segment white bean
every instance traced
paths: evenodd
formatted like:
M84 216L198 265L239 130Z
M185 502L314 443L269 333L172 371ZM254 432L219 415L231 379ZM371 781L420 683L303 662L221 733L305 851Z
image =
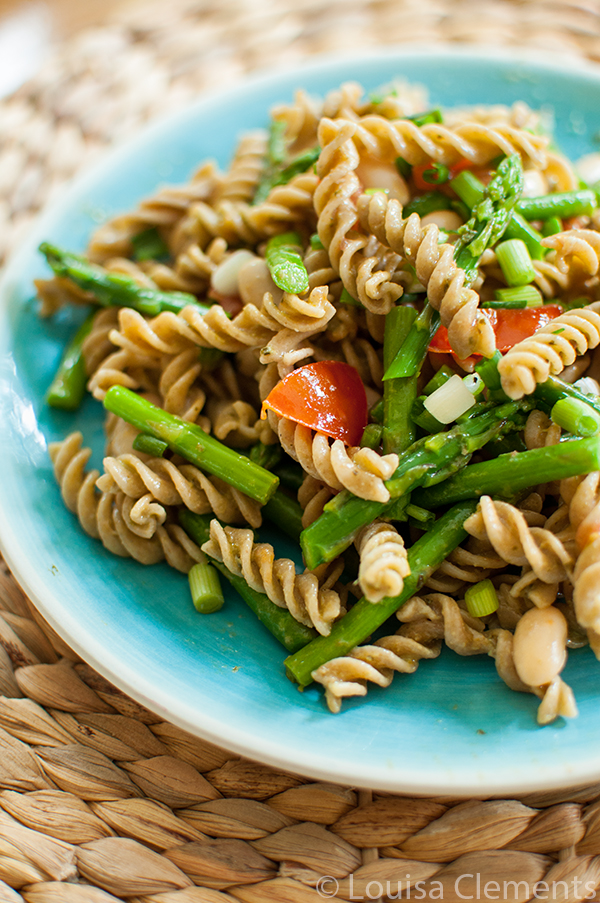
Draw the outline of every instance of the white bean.
M430 224L435 224L441 229L447 232L456 232L459 227L463 224L463 220L455 211L449 210L437 210L425 215L421 219L421 225L424 227Z
M241 249L230 254L213 272L211 278L211 284L214 289L224 295L238 295L238 275L243 266L256 257L249 250Z
M386 190L389 197L398 200L403 206L407 204L410 198L410 194L406 182L393 165L388 165L379 161L362 160L357 168L356 173L364 189L379 189Z
M549 190L548 182L544 175L537 169L524 170L523 177L523 181L524 185L522 193L523 197L539 197L547 194Z
M566 659L567 621L559 610L551 606L544 609L531 609L522 616L515 629L513 651L515 668L520 679L530 687L546 686L558 675L564 666Z
M253 256L251 260L245 262L238 272L237 281L238 291L244 304L252 303L261 308L265 292L270 292L276 303L280 302L283 294L273 281L264 258Z

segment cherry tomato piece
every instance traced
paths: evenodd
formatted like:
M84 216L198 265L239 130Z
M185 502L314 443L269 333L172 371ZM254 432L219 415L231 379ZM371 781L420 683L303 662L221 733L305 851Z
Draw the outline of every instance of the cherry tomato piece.
M359 445L368 419L368 407L365 389L358 371L347 363L335 361L321 361L303 366L291 372L275 386L263 403L261 416L266 417L266 409L270 409L279 415L336 439L340 439L346 444L352 446Z
M507 351L521 340L530 336L538 329L545 325L563 312L561 306L548 304L541 307L533 308L513 309L505 308L484 310L493 327L496 338L496 348L502 352ZM446 327L440 325L429 346L429 351L436 353L453 353L450 344Z

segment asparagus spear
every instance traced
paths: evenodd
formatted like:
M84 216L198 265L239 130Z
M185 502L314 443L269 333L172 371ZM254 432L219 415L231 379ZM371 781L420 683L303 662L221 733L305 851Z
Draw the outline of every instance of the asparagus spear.
M445 479L467 464L472 454L493 438L523 426L524 412L532 407L532 402L510 402L473 418L448 431L425 437L416 442L400 456L399 466L386 485L392 498L387 504L358 498L347 491L341 492L325 506L323 514L301 534L300 540L307 566L312 569L324 561L330 561L342 553L350 544L359 529L391 509L395 502L418 486L428 486ZM419 501L424 508L432 507Z
M77 409L83 400L87 380L82 351L83 342L91 329L95 313L94 311L88 315L66 347L55 375L47 392L46 399L50 406L66 410L73 411Z
M521 161L519 155L515 154L501 161L496 173L484 190L483 198L473 207L471 219L458 230L459 239L455 247L454 257L458 266L464 269L470 282L475 278L479 259L487 247L491 247L504 233L511 219L514 208L523 190L523 174Z
M532 486L591 472L600 469L600 440L598 436L588 438L563 441L553 446L505 454L491 460L471 465L439 485L417 490L411 497L412 502L426 508L435 508L485 494L510 499L517 493Z
M116 385L107 391L104 401L105 408L121 417L144 433L167 442L170 448L203 470L213 474L252 498L264 504L272 497L279 483L278 477L253 462L247 457L224 445L197 426L166 412L125 387Z
M288 676L304 687L312 681L312 672L331 659L345 655L353 648L362 643L396 611L416 593L427 578L449 554L467 535L462 524L474 512L477 503L472 501L458 504L443 515L408 551L410 574L405 579L402 593L395 597L386 597L375 605L363 598L353 606L347 614L333 625L329 636L316 638L302 649L287 658L285 663Z
M211 562L230 583L258 618L278 641L291 653L296 651L309 643L317 634L315 630L297 622L287 609L279 607L264 594L253 590L244 579L233 574L220 562L211 558ZM209 527L212 515L198 515L182 507L179 512L179 522L183 528L197 544L201 545L210 539Z
M411 415L411 410L417 394L417 374L406 378L389 379L384 383L383 400L383 431L382 438L384 454L402 452L414 442L416 435L415 425ZM384 370L390 365L408 334L416 316L414 308L399 306L392 309L386 316L383 352Z
M62 250L55 246L45 242L40 245L39 249L45 256L49 264L57 276L69 279L81 288L91 294L100 306L119 306L133 308L146 316L154 316L164 311L179 313L185 306L194 305L204 313L210 310L209 306L199 303L194 295L178 292L165 292L143 288L128 275L117 273L111 273L79 256Z
M468 285L475 278L479 259L487 247L491 247L503 234L511 220L515 205L522 190L523 181L521 161L517 154L504 159L499 166L496 174L484 191L481 199L474 205L471 218L458 231L459 237L454 250L454 261L466 272ZM385 372L384 379L410 376L419 372L430 341L439 323L439 315L427 301L409 334L392 363Z

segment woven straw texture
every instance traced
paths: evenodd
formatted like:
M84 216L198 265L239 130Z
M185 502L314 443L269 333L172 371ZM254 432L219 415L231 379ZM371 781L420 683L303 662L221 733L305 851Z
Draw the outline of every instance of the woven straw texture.
M399 888L412 899L474 899L529 900L538 888L539 898L565 901L600 900L600 785L514 800L411 799L315 782L241 759L189 735L138 706L80 661L39 617L5 568L0 570L0 903L105 903L124 899L137 903L316 903L335 892L343 900L398 898ZM325 7L313 0L193 2L189 0L137 4L109 24L83 34L61 49L36 78L0 105L0 260L19 240L31 218L60 191L66 180L112 143L125 138L156 114L181 107L202 90L227 85L253 69L301 60L311 54L392 43L469 42L515 45L600 60L600 11L596 0L494 0L329 0Z

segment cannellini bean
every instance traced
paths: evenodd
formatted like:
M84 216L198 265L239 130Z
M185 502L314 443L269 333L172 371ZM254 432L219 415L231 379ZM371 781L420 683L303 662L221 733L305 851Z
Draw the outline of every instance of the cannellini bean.
M255 259L255 255L247 250L242 249L234 252L225 258L225 260L212 272L211 281L212 288L224 295L238 295L238 278L241 268L250 261Z
M388 197L398 200L404 207L410 199L410 193L406 182L394 166L377 161L365 161L361 161L355 172L364 189L382 189L387 191Z
M261 308L264 293L270 292L276 302L280 301L283 293L275 284L272 279L266 263L264 259L253 255L251 260L247 260L238 271L237 290L244 304L252 303Z
M600 153L595 152L586 155L580 158L575 165L576 170L580 177L587 183L592 185L600 180Z
M436 224L439 228L449 232L455 232L463 224L463 220L455 211L449 210L437 210L425 215L421 219L421 224L423 227L431 224Z
M523 197L539 197L547 194L549 190L548 182L543 173L536 169L530 169L523 172L523 184L524 182L523 193Z
M568 628L566 619L558 609L551 606L544 609L531 609L522 616L515 629L513 651L515 668L520 679L530 687L546 686L561 672L566 660L566 645Z

